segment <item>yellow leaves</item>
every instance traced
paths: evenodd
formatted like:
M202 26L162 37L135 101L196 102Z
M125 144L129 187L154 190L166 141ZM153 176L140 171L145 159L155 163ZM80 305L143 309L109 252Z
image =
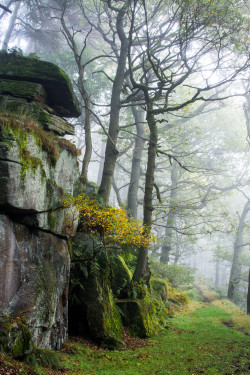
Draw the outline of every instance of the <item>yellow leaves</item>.
M241 45L246 43L247 42L243 39L242 38L238 44Z
M100 204L95 196L91 197L86 195L82 195L75 197L70 196L62 203L66 207L73 205L75 207L81 220L82 230L88 233L100 235L105 242L121 245L125 244L138 247L145 246L149 246L153 238L147 228L139 221L127 216L127 212L123 209L112 206L104 205Z

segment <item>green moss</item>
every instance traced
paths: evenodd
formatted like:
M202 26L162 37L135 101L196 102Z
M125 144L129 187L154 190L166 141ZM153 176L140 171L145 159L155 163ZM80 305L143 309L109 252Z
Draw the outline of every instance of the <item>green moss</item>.
M11 95L15 97L19 97L28 99L29 100L36 99L38 96L41 100L41 95L43 95L45 100L45 98L46 94L44 90L41 85L36 83L25 81L16 81L8 79L1 79L0 82L0 93L2 93L6 95Z
M43 266L42 264L38 270L39 275L36 287L37 299L38 303L37 308L37 313L38 311L37 318L41 326L44 322L48 322L50 321L53 310L54 303L56 291L56 278L57 276L55 272L53 263L47 261ZM52 254L50 250L46 255L47 260L51 259Z
M32 337L26 321L24 318L17 317L13 317L5 315L0 318L0 347L1 351L12 354L11 355L15 358L21 357L28 353L30 353L32 349Z
M51 212L49 212L48 215L48 222L50 230L53 231L55 228L55 215Z
M25 354L24 353L28 352L30 348L30 343L32 338L28 327L24 325L23 324L21 328L20 326L18 327L22 329L21 330L21 334L17 338L15 341L15 343L12 348L13 357L16 358L21 357Z
M112 290L116 296L119 296L130 282L132 278L132 273L127 266L124 259L120 256L115 256L111 258L110 263L112 276L111 277L111 286Z
M40 159L31 155L27 149L28 138L31 136L35 139L36 143L41 149L47 153L49 162L53 165L55 165L59 157L62 150L66 150L73 155L77 157L78 152L75 146L68 141L60 138L51 132L49 133L43 130L42 127L32 120L24 118L19 119L11 114L5 114L0 117L0 129L4 128L5 136L8 134L15 137L19 150L19 154L21 166L21 176L24 177L29 167L34 174L36 170L40 165L42 171L42 175L45 176L42 166L42 163Z
M17 57L12 54L6 54L1 56L0 67L0 77L5 79L20 80L39 83L43 85L48 95L48 101L51 107L55 108L62 116L74 117L74 116L78 117L81 113L79 104L74 94L71 82L68 76L58 67L52 63L30 58L19 56Z
M122 325L121 318L116 305L115 304L111 290L107 290L107 294L105 296L103 304L104 310L104 324L103 326L104 330L104 334L101 341L101 345L110 349L115 349L119 347L124 346L124 343L121 338L122 336Z
M119 300L117 303L119 307L122 311L122 317L124 324L130 328L133 334L142 338L147 337L151 337L158 333L161 328L156 313L153 308L151 301L143 300Z

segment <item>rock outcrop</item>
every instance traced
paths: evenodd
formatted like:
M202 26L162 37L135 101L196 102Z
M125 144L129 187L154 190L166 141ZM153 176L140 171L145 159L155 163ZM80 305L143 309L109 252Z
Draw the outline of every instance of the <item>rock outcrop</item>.
M79 177L76 146L57 135L74 134L73 126L59 116L73 117L80 114L78 105L73 93L71 84L66 74L53 64L29 58L7 55L0 55L0 230L0 312L13 316L25 317L36 346L43 348L60 348L62 343L67 337L68 305L68 292L70 265L68 238L75 234L77 223L75 210L64 208L60 200L68 193L72 195L77 187Z

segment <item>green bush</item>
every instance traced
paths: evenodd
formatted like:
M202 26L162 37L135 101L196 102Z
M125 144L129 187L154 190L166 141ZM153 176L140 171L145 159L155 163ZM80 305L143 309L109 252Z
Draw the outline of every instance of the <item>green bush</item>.
M151 269L154 276L159 278L161 279L165 279L167 278L171 283L173 287L178 287L187 285L193 282L194 280L194 270L183 265L179 265L175 264L165 265L155 260L151 260Z

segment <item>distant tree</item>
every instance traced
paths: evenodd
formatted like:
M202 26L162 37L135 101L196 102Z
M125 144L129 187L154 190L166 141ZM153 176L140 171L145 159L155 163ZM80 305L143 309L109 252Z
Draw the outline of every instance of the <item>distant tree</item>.
M247 302L247 314L249 314L250 316L250 268L249 268L248 283L248 287Z
M228 298L236 303L239 297L239 289L241 274L241 267L240 256L243 250L244 246L249 245L248 243L244 245L243 236L244 231L247 227L246 220L249 214L250 210L250 198L244 194L247 200L246 201L243 210L239 216L239 222L234 243L234 247L233 260L230 274L230 278L228 288Z

